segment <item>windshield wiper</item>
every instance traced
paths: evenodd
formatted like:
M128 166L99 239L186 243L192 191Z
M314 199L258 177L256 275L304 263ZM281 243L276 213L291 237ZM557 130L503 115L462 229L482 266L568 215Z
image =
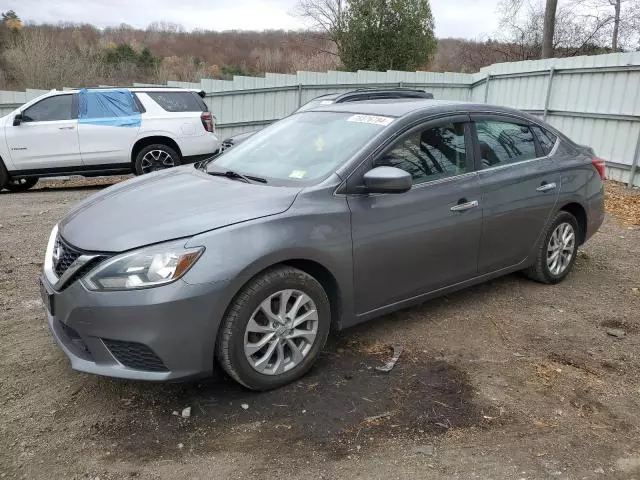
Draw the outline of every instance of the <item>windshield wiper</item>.
M207 171L208 174L214 176L221 176L236 180L240 180L249 183L257 182L262 183L267 183L266 179L260 177L248 175L244 175L232 170L228 170L224 171Z
M200 161L194 163L194 167L203 171L205 171L208 164L217 159L220 154L220 152Z

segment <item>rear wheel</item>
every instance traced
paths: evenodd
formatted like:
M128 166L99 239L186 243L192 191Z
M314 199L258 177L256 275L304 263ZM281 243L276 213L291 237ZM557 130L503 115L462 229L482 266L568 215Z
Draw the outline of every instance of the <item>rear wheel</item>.
M238 382L251 389L262 390L277 388L298 378L308 371L316 360L326 341L330 329L331 317L329 300L321 284L311 276L295 268L283 266L269 270L248 283L233 301L221 325L216 352L219 362L227 373Z
M28 178L11 179L6 185L5 188L11 192L20 192L28 190L32 187L38 182L39 178L37 177L30 177Z
M172 148L163 144L153 144L143 148L137 155L135 162L135 171L137 175L141 175L181 165L181 160L179 154Z
M577 220L570 212L560 211L546 228L539 246L534 264L523 272L529 278L542 283L553 284L561 282L568 274L574 265L577 253L579 228Z

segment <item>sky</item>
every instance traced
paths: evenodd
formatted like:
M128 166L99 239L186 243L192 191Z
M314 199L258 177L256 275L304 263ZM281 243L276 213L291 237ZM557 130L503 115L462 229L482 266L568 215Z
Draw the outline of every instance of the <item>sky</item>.
M180 24L186 29L228 30L303 29L305 24L293 15L297 0L72 0L3 0L1 9L6 10L13 9L23 20L38 23L57 23L61 21L77 23L89 23L100 27L115 26L124 23L140 28L145 28L154 21L162 21ZM496 11L499 0L431 0L436 26L436 36L441 37L458 37L476 39L495 32L499 26Z

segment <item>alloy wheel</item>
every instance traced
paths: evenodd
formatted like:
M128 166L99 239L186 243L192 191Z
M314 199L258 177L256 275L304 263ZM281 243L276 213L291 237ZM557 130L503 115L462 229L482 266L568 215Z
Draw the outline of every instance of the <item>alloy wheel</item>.
M141 169L143 174L145 174L164 169L174 167L176 163L169 153L163 150L155 149L156 150L151 150L144 155L141 162Z
M308 295L299 290L288 289L278 291L262 301L249 320L245 329L244 340L244 353L251 367L258 372L265 375L278 375L288 371L302 363L312 348L316 339L318 331L318 314L315 303Z
M570 264L575 252L576 244L576 238L575 231L572 225L566 222L562 222L554 230L550 238L547 249L547 266L552 275L558 276L564 273Z

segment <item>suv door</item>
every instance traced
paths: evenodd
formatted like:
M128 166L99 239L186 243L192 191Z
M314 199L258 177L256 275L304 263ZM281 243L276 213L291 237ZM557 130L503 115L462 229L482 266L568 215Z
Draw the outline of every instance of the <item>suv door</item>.
M76 95L71 93L61 93L43 99L22 110L22 121L18 126L10 122L5 125L5 134L12 161L16 170L45 169L49 170L59 168L81 166L77 127L77 106Z
M130 166L132 161L131 154L132 147L138 136L141 123L140 115L144 109L137 97L128 90L90 90L86 93L80 92L80 119L78 129L81 155L84 165L95 168L101 166Z
M362 184L362 175L373 167L387 165L403 169L412 175L413 185L410 191L402 194L347 194L347 201L351 211L356 312L360 315L474 277L477 272L477 258L481 232L482 212L479 206L481 191L477 176L473 169L473 146L468 115L460 115L425 123L406 132L377 155L365 162L349 179L348 191L357 191L357 187Z
M533 125L521 118L499 115L472 115L475 131L477 167L482 188L483 224L478 270L479 275L515 266L525 260L532 250L554 208L560 189L560 174L554 166L554 159L545 153L532 130Z

